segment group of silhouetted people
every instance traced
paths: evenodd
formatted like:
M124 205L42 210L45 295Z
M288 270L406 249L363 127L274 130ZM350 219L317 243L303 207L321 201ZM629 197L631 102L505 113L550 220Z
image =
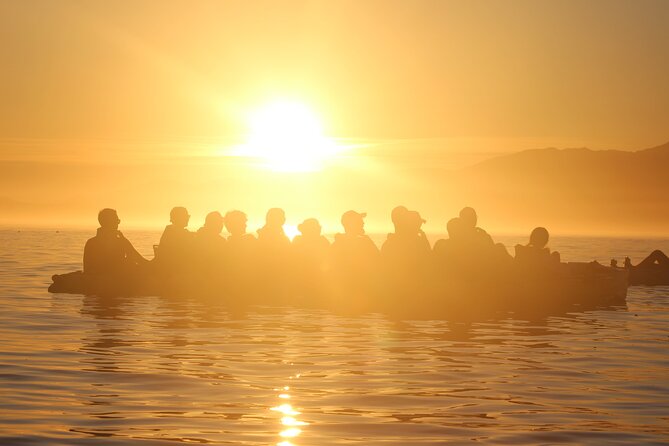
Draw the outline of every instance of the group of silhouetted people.
M240 295L257 294L267 295L279 292L311 294L326 286L350 295L363 294L382 289L385 293L406 294L439 290L439 284L451 279L481 280L489 277L495 280L514 268L536 271L548 271L560 264L559 254L546 248L549 236L547 229L537 228L532 232L528 245L517 245L514 259L502 244L496 244L488 233L477 226L477 213L468 206L447 223L448 238L439 240L432 247L421 227L426 222L417 211L399 205L390 212L395 231L389 234L380 249L365 232L365 213L349 210L340 217L344 232L335 234L332 244L324 235L317 219L310 217L298 225L299 234L291 241L283 229L286 219L285 212L279 208L271 208L266 215L265 225L254 234L247 232L247 215L237 209L223 214L215 211L207 215L203 226L194 232L188 230L190 215L185 207L174 207L170 213L170 224L165 227L158 245L154 246L154 259L150 261L142 257L118 229L120 220L114 209L103 209L98 216L100 226L95 237L88 240L84 252L84 274L89 277L105 277L117 280L140 280L150 276L164 292L205 287ZM222 234L224 227L229 234L226 239Z

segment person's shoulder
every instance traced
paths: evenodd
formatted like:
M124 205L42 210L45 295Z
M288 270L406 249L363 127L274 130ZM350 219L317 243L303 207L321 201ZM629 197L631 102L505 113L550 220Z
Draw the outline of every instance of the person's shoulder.
M296 235L291 242L292 245L299 245L303 243L303 236L301 235Z
M441 238L443 239L439 239L435 242L434 247L441 246L448 243L448 241L449 240Z
M86 240L88 241L85 242L85 248L94 246L98 243L100 239L98 235L96 235Z
M433 250L437 251L438 250L447 249L450 244L451 246L452 241L448 239L440 239L435 242Z
M358 237L358 241L366 246L371 247L372 247L376 250L378 250L378 248L374 241L373 241L369 235L364 234Z
M387 238L382 242L381 247L381 251L386 250L393 245L393 241L392 234L388 234Z
M432 246L430 242L427 238L427 237L423 235L424 236L419 236L418 241L419 246L424 249L427 249L428 251L432 249Z
M475 229L476 233L479 237L487 239L492 240L492 238L488 233L488 232L483 229L479 227L476 227Z
M397 234L393 233L388 233L386 238L383 243L384 245L387 244L391 244L391 245L397 241L398 239Z
M336 233L334 236L334 240L331 245L333 249L338 250L347 250L351 243L350 240L350 236L344 233Z
M198 239L205 241L211 241L214 243L221 241L225 241L225 237L219 234L209 231L203 227L202 227L195 231L190 231L184 230L188 232L185 232L186 236L192 236Z

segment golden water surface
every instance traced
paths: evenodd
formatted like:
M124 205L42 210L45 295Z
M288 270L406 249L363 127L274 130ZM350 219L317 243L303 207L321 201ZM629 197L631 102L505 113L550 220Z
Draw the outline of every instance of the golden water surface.
M380 313L347 318L319 310L256 307L243 314L229 314L223 300L145 298L101 298L76 295L50 295L46 291L50 275L80 268L81 247L89 233L0 230L0 445L124 445L128 444L171 445L176 443L295 446L349 444L372 445L467 444L473 441L486 444L661 444L669 442L669 288L631 288L626 306L552 315L529 321L505 314L493 319L405 321L391 320ZM564 239L558 247L573 256L607 255L612 246L638 257L661 242ZM127 233L143 253L149 250L155 234Z

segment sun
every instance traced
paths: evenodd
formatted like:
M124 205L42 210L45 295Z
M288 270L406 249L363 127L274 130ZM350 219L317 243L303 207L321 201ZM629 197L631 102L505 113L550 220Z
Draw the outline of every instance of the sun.
M235 154L239 156L251 157L257 159L263 167L276 171L291 172L303 172L314 171L322 169L327 161L337 154L340 150L333 140L324 135L321 123L317 115L303 103L289 101L278 101L266 105L261 108L250 113L248 117L248 133L244 144L236 148Z

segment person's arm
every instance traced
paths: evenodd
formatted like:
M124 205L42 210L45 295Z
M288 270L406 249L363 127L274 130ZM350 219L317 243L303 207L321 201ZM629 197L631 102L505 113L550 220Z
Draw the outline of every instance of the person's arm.
M362 236L366 239L366 241L368 248L369 253L375 257L379 257L380 255L380 251L376 244L375 245L374 241L367 235Z
M423 245L424 249L426 249L431 252L433 248L432 247L425 233L422 229L418 231L418 235L420 240Z
M139 264L148 262L148 260L143 257L134 247L130 241L119 231L118 232L119 238L124 242L126 259L130 260L132 263Z
M91 240L89 239L86 243L84 248L83 259L83 269L84 273L89 273L94 270L93 261L93 257Z
M160 247L164 247L167 245L166 240L168 239L168 235L170 226L167 226L162 233L159 241L159 245Z

